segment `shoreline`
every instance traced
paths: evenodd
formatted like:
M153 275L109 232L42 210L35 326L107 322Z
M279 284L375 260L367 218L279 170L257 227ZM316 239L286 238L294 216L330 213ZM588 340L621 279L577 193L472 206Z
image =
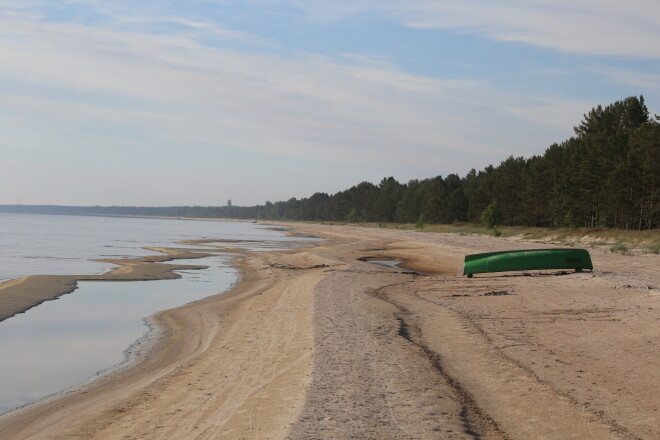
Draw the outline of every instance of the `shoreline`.
M158 311L142 319L148 330L140 337L131 343L123 352L124 359L119 363L98 371L79 383L0 414L0 420L59 400L76 393L84 393L113 376L121 375L127 370L139 367L163 342L166 346L169 342L163 340L171 329L160 317L171 310L189 307L203 301L233 292L245 279L241 263L246 257L262 252L243 249L226 245L233 243L270 243L272 240L247 240L218 238L188 239L171 243L172 245L195 246L207 246L207 249L185 249L161 246L147 246L141 248L159 253L157 254L119 259L97 259L91 260L118 265L102 274L71 275L31 275L0 281L0 322L27 311L47 301L55 300L78 289L79 281L126 282L166 280L182 278L176 271L208 269L207 265L171 264L179 260L190 260L222 255L230 257L230 265L238 271L236 278L225 291L169 309ZM303 236L284 228L266 228L279 231L290 237ZM34 294L35 290L39 290L40 294Z
M158 323L152 318L153 314L143 320L148 329L144 334L123 351L123 355L124 359L119 363L95 372L91 375L78 383L40 398L35 401L27 403L0 414L0 422L5 418L13 417L22 412L65 398L70 395L77 393L85 393L87 389L92 389L96 384L112 375L120 375L123 371L136 366L145 359L158 343L160 338L163 337L165 329L160 327Z
M647 341L657 340L656 314L660 301L658 255L624 257L594 249L594 274L531 273L467 278L459 276L463 254L480 251L544 245L503 239L381 230L366 230L355 227L275 223L328 240L290 251L241 252L246 256L235 264L243 276L229 292L153 315L163 333L144 361L61 398L0 417L0 429L10 439L63 437L108 439L113 438L345 438L352 435L364 438L569 438L652 439L658 432L651 420L657 416L657 353ZM409 268L427 272L423 276L359 260L385 257L400 259Z
M162 264L173 261L195 259L216 256L222 254L231 256L229 261L237 261L239 256L245 257L243 252L232 252L219 249L215 252L158 247L143 247L161 254L116 260L95 260L99 261L111 261L118 266L102 274L82 275L33 275L6 280L0 284L0 295L3 289L8 289L5 293L9 298L4 297L0 298L0 322L27 311L47 301L55 300L78 289L80 281L124 282L167 280L182 278L177 271L208 269L207 265L177 264ZM155 316L167 310L159 310L143 318L143 324L148 328L142 335L123 350L123 361L94 372L88 377L75 384L0 414L0 418L52 401L60 399L68 395L81 392L108 376L120 374L125 370L142 362L161 341L166 329L158 321ZM226 291L216 293L210 296L221 295L233 289L241 281L242 275L239 273ZM193 245L217 240L198 239L172 243ZM22 304L11 303L12 298L26 296ZM38 295L29 295L34 285L44 293ZM188 306L205 299L201 298L176 307ZM229 265L236 266L235 262Z
M81 382L41 398L33 402L30 402L0 414L0 422L5 418L12 417L16 414L65 398L70 395L78 393L84 393L107 380L112 376L122 375L126 370L139 367L152 353L167 335L168 329L164 323L159 321L159 316L173 309L164 309L142 318L143 323L147 328L144 334L130 344L123 352L123 361L95 372ZM122 265L105 274L89 276L98 276L103 278L91 280L83 279L77 279L77 281L125 281L130 282L175 279L182 277L175 271L182 270L199 270L208 268L208 266L196 265L172 265L173 269L163 269L172 276L144 279L104 278L123 267ZM159 260L165 256L159 255L140 257L129 261L148 259L157 259L161 262L172 261L183 259L202 258L219 254L217 253L209 253L193 252L198 256L192 257L190 251L185 253L169 248L147 248L162 252L170 256L163 260ZM184 308L213 297L227 294L236 288L241 282L243 274L239 272L235 280L226 291L220 292L207 297L189 302L174 308ZM66 294L74 292L77 288L77 283L73 290L42 301L17 314L24 313L46 301L55 300ZM235 258L239 252L235 252L232 256L232 266L238 269L241 258ZM74 275L56 275L55 277L79 277ZM138 261L138 263L152 264L150 261ZM207 240L188 240L189 245L194 241L209 241ZM21 285L17 282L16 287Z
M228 291L185 305L156 313L149 318L160 334L139 362L129 364L117 371L105 375L85 385L25 406L0 416L0 429L11 438L49 438L50 427L52 423L60 423L63 411L66 418L76 418L78 411L88 411L90 406L102 411L108 395L123 395L122 391L117 389L117 381L132 387L153 386L162 376L179 374L182 367L182 362L204 350L203 343L200 347L200 335L187 332L187 325L206 314L202 309L212 307L233 310L241 307L243 301L254 295L261 295L265 289L263 277L257 272L266 268L258 266L258 252L234 250L236 254L253 257L237 259L233 266L239 271L239 279ZM206 340L216 335L219 330L217 326L206 326L201 339Z

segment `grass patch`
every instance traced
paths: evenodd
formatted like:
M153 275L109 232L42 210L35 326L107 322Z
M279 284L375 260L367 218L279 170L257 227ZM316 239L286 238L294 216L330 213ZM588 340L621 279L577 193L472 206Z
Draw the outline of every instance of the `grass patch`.
M630 250L630 249L626 244L622 243L616 243L610 248L611 252L615 252L624 254L628 254Z
M457 234L462 236L475 235L499 236L504 238L515 237L531 241L538 241L574 247L587 247L610 246L611 252L656 254L660 254L660 229L642 231L601 228L543 228L498 226L495 230L487 228L479 224L457 223L451 225L402 223L365 223L323 222L327 224L336 224L341 225L350 224L356 226L387 229L410 230L432 233L440 233Z
M660 254L660 245L657 244L653 245L644 247L643 252L649 254Z

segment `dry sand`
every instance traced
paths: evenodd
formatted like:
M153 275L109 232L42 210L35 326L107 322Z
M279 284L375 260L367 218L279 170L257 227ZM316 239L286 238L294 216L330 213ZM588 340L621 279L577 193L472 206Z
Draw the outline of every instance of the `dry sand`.
M295 226L298 230L331 239L318 246L294 250L247 254L240 264L244 279L229 293L156 315L165 330L163 338L143 362L56 400L35 404L0 418L0 438L92 439L343 438L394 439L655 439L660 438L660 346L660 255L625 256L592 249L595 272L478 275L471 279L460 277L463 255L480 251L549 247L497 238L316 225ZM364 257L393 257L429 274L423 276L358 260ZM21 282L0 292L0 313L7 303L21 299ZM11 301L5 298L6 291L14 292Z

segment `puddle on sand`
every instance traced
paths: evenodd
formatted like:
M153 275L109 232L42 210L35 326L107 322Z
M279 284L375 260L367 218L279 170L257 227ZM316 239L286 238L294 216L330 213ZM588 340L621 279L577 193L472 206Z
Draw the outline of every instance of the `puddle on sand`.
M408 268L403 265L403 261L401 260L389 257L381 257L383 258L375 257L364 257L357 259L364 262L395 268L402 270L409 273L422 274L426 273Z

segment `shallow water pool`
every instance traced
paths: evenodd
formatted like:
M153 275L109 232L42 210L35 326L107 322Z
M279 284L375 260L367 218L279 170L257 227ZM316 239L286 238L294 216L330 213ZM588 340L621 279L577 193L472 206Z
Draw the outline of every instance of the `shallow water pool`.
M92 379L100 372L125 361L127 348L149 331L143 319L159 311L189 303L228 290L237 278L237 271L228 265L233 257L225 255L191 260L178 260L176 264L208 265L209 269L176 271L183 276L179 279L136 282L80 282L77 290L56 300L46 302L24 313L0 322L0 414L71 387L80 385Z

